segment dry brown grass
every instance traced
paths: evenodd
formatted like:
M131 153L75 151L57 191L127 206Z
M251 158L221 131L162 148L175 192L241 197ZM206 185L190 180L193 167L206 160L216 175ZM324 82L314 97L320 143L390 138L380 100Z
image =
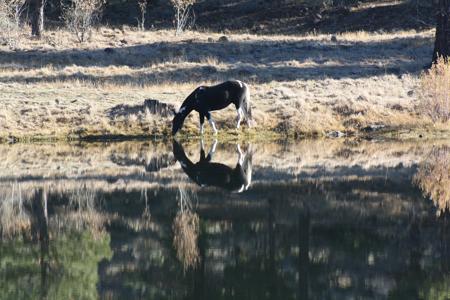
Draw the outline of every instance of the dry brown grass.
M435 121L446 122L450 120L450 64L445 62L444 58L439 58L438 62L431 67L433 68L421 75L421 89L420 102L418 108L418 113L424 113Z
M438 215L442 213L450 211L450 149L447 145L443 147L434 147L427 158L422 162L418 171L415 177L415 181L422 190L424 194L432 200L438 211Z
M401 32L386 34L348 33L337 36L337 42L332 42L329 35L285 36L260 36L245 34L230 34L228 42L218 42L220 34L212 33L187 32L182 36L175 36L172 31L140 31L127 28L117 29L101 28L93 32L91 40L80 46L66 31L47 32L41 41L28 41L16 52L1 47L0 66L0 136L48 136L62 138L95 135L125 134L129 135L166 134L171 120L144 113L137 113L113 118L106 113L109 109L120 104L141 105L146 98L154 98L178 106L192 89L201 84L213 84L233 77L250 83L255 117L258 127L255 132L265 129L282 133L300 132L321 134L335 130L358 131L371 124L384 124L390 128L428 126L430 121L415 112L420 81L416 75L430 59L433 32ZM220 129L233 129L235 124L229 120L235 118L235 111L230 108L214 114ZM186 130L198 133L198 118L192 115L186 123ZM104 52L107 47L113 50Z

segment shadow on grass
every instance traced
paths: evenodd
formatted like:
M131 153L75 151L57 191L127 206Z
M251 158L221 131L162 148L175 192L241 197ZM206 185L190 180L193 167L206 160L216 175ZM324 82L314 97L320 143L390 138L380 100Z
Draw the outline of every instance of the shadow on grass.
M0 52L0 65L31 70L36 68L53 67L56 74L45 75L17 75L13 76L7 75L0 76L0 82L7 83L17 82L22 83L34 83L79 80L96 83L130 84L134 85L157 84L163 82L174 82L178 83L211 81L232 78L238 78L260 83L275 81L289 81L301 79L331 78L335 79L348 78L359 78L387 74L400 74L420 72L431 57L432 41L427 37L418 36L368 42L352 42L340 41L336 42L307 40L301 41L250 41L218 43L214 42L188 41L173 43L155 43L105 50L68 50L55 52L35 51ZM81 68L76 73L63 69L71 66L104 68L109 67L126 67L130 68L117 72L106 70L98 75L92 74Z
M234 0L232 1L199 1L193 6L196 13L196 27L207 31L224 32L228 30L266 34L280 34L295 35L313 32L329 33L333 34L349 31L367 31L372 32L383 31L414 30L429 29L434 27L435 18L432 4L425 0L380 2L382 1L360 1L346 0L332 1L334 5L321 8L322 1L268 1ZM155 1L148 13L148 17L154 27L173 29L172 14L172 9L169 3L165 1ZM119 25L125 23L136 25L135 14L123 8L124 3L109 4L105 11L104 20L111 24ZM365 4L364 8L359 8L355 6ZM231 23L229 16L233 16ZM134 5L131 9L136 9ZM318 14L322 18L317 18Z
M250 66L243 68L231 68L227 70L223 70L211 69L200 66L180 70L158 71L147 73L144 72L137 75L125 75L97 76L89 74L80 74L34 77L16 76L0 77L0 82L5 83L17 82L22 83L39 83L62 82L71 82L76 80L94 83L104 83L118 85L130 85L143 86L151 84L202 82L206 80L218 82L233 78L238 78L242 80L261 84L276 81L284 82L288 81L303 80L324 79L328 78L337 79L349 78L353 79L392 74L399 76L407 72L405 71L412 66L405 63L399 67L395 64L380 67L374 66L362 66L358 64L347 66L326 66L301 68L285 66L277 67L268 66L256 67ZM128 115L131 111L142 112L142 107L128 107L124 106L116 109L118 110L111 115ZM119 111L123 109L124 113ZM423 70L418 68L417 71Z

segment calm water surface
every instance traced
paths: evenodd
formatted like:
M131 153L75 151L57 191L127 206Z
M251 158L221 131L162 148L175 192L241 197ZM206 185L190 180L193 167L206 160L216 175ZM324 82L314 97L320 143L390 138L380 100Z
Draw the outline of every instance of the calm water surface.
M448 299L450 295L450 226L446 214L450 165L448 142L415 143L322 140L279 143L227 144L200 141L173 143L134 142L91 144L0 145L0 299ZM434 195L432 201L424 192Z

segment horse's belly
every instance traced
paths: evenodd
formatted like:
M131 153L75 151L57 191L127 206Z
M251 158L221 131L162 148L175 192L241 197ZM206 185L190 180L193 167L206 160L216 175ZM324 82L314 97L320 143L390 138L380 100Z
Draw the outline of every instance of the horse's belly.
M225 103L227 104L219 103L215 103L211 105L210 104L209 111L211 111L220 110L225 108L231 104L232 103Z

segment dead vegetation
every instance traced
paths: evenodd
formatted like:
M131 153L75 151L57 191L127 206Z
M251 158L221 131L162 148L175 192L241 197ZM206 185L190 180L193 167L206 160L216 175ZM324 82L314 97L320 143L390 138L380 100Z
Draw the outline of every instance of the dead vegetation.
M421 77L421 89L420 100L418 108L418 113L424 113L428 116L433 119L434 122L446 122L450 120L450 64L445 62L444 58L439 58L437 63L433 65L429 71L423 73Z

